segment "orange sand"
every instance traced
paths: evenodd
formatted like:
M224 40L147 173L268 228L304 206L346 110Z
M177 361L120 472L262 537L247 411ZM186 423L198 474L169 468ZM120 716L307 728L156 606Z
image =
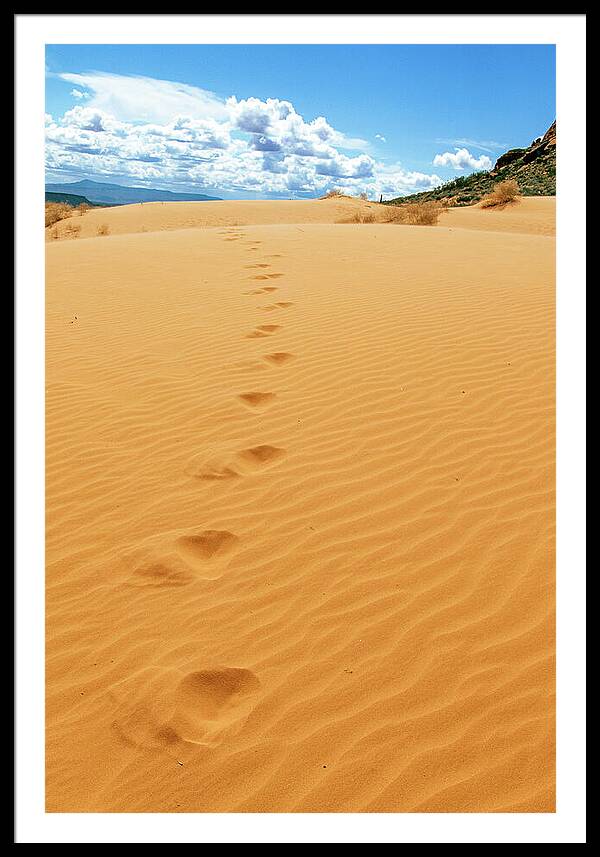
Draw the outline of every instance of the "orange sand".
M47 243L47 810L55 812L546 812L554 810L554 237L554 199L527 199L503 212L468 209L444 213L437 227L337 224L363 204L352 200L154 204L93 211L57 225L60 236L69 222L81 225L80 237ZM96 236L102 222L111 234Z

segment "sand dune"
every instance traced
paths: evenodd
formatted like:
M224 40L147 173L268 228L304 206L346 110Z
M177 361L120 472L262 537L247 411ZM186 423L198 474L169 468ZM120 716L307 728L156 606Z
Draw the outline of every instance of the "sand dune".
M155 204L89 212L80 219L80 238L49 241L47 251L47 810L54 812L546 812L554 810L554 238L554 200L533 198L502 212L452 210L434 227L338 224L358 201ZM99 222L109 224L109 235L96 236Z
M91 209L82 216L76 214L46 230L47 240L54 239L97 237L99 228L106 226L109 234L126 234L197 228L233 227L224 240L229 243L243 239L236 227L278 224L334 224L343 222L357 212L368 213L377 221L383 221L389 213L389 207L346 197L305 201L251 201L187 203L148 203L109 208ZM550 235L555 235L555 200L548 197L524 198L517 204L501 211L494 209L482 210L477 206L450 209L441 214L440 226L491 231L503 231ZM76 235L70 231L74 226Z

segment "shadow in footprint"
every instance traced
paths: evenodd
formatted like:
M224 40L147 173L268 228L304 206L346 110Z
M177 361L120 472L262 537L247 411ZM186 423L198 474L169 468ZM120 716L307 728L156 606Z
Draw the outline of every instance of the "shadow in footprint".
M261 307L259 308L263 311L272 311L283 308L288 308L294 305L292 302L277 302L277 303Z
M155 588L174 587L187 585L193 581L194 577L191 573L174 567L165 562L156 561L144 564L136 569L128 580L128 584L132 586L142 588L146 587Z
M261 408L267 405L275 398L275 394L270 392L259 392L253 391L247 393L239 394L238 398L245 404L253 408Z
M239 456L242 461L255 467L259 467L275 461L285 455L285 450L275 446L265 444L250 448L239 453Z
M229 531L213 530L205 530L197 534L180 537L177 541L177 548L182 558L194 565L228 554L238 541L238 537Z
M259 691L261 686L257 677L251 670L240 668L225 668L193 671L186 675L179 684L174 693L174 712L169 722L163 726L165 739L172 741L173 736L185 742L197 744L213 743L217 736L247 717L253 707L252 697Z
M284 352L276 352L264 356L265 360L272 364L281 365L289 361L294 359L294 355L290 353Z
M270 335L276 331L281 328L281 325L273 324L269 324L267 325L261 325L257 327L254 331L246 335L246 338L258 338L265 337Z
M194 469L189 468L188 473L198 479L205 481L225 481L238 478L240 474L228 466L211 466L209 465L204 467L200 466Z

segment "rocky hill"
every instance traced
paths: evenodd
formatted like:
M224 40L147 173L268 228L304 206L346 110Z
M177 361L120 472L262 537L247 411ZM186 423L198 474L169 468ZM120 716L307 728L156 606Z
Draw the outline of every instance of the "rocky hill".
M511 149L499 157L491 171L475 173L469 176L460 177L429 191L389 200L386 204L402 204L406 203L437 200L452 205L469 205L476 202L492 190L495 184L510 179L516 180L523 196L556 196L556 120L541 138L536 138L529 147Z

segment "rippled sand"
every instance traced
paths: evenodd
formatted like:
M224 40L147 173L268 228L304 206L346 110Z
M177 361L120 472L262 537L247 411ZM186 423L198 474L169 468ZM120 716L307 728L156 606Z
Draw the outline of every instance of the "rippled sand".
M546 812L554 810L554 199L528 199L505 211L451 210L433 227L338 223L365 203L341 201L156 204L97 210L71 220L82 228L75 239L58 223L59 239L47 243L47 810L57 812Z

